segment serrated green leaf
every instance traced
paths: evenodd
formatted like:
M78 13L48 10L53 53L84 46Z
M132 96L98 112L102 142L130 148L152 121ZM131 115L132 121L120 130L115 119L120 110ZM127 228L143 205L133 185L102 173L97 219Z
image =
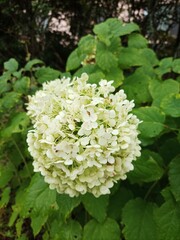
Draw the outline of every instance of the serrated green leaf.
M109 51L103 43L99 43L97 46L96 61L97 65L102 69L108 71L112 70L110 69L112 68L117 67L118 63L118 59L117 58L113 53Z
M138 68L135 72L128 77L125 78L123 83L122 87L130 100L134 100L137 105L139 104L146 103L151 101L151 96L149 92L149 83L151 80L151 78L146 74L144 72L143 68Z
M49 189L49 188L48 184L44 182L44 180L42 176L38 174L34 174L29 185L24 193L24 199L21 212L22 217L26 217L31 209L32 208L34 208L33 213L34 214L39 211L42 211L42 215L46 215L49 210L50 209L54 207L52 206L55 201L56 197L56 192ZM43 200L46 199L46 201Z
M128 38L128 47L133 48L139 48L137 49L141 48L139 49L143 48L146 48L148 43L148 40L141 35L142 34L137 33L133 33L129 35Z
M176 118L176 117L180 117L180 94L171 94L167 96L163 98L163 99L160 106L161 106L161 107L166 114Z
M110 218L107 218L103 223L99 223L94 219L91 220L85 225L84 230L83 236L83 240L119 240L121 239L120 234L120 230L118 225L116 221Z
M38 59L34 59L29 61L28 61L24 68L26 71L30 71L35 65L43 65L44 64L43 61L42 61Z
M167 57L169 58L164 58L159 62L159 66L155 69L155 71L160 77L165 74L171 72L173 59L172 57Z
M152 203L145 202L145 201L139 198L138 199L134 199L129 201L125 206L123 210L122 219L122 221L124 225L123 234L124 232L125 239L132 240L148 240L157 239L156 236L156 227L155 222L153 216L153 212L156 206Z
M31 215L31 226L33 230L33 235L36 236L40 231L42 227L46 222L48 218L48 215L45 215L41 213L37 214L33 213Z
M93 31L98 37L100 41L101 41L107 45L108 47L110 44L110 39L112 35L111 34L109 25L105 22L101 23L100 23L94 26Z
M41 83L48 81L49 81L59 78L61 74L61 72L52 68L48 67L41 67L43 68L39 68L35 73L35 77L36 76L38 82Z
M96 43L97 41L94 36L93 36L89 34L88 35L81 38L79 42L77 52L78 52L78 56L86 56L88 54L92 54L96 49Z
M133 111L142 122L139 126L140 134L142 138L150 138L158 136L164 129L164 127L165 115L161 112L159 108L153 107L142 107L138 108L133 110L135 111Z
M113 37L119 37L121 34L122 30L121 30L123 23L120 19L114 18L110 18L106 20L106 22L108 25L110 29L110 33L111 32Z
M146 59L151 66L157 66L159 63L159 61L156 55L156 54L152 49L148 48L143 48L145 49L141 49L141 54L142 58Z
M4 112L3 111L8 109L9 110L15 106L18 102L21 96L21 94L16 92L7 92L1 100L0 98L0 112Z
M13 164L10 162L5 163L7 164L0 163L0 188L1 188L5 187L12 178L15 170Z
M142 53L140 49L128 47L123 47L125 48L122 48L119 54L119 64L121 68L126 69L135 66L141 66L145 64L148 64L148 62L145 57L142 56Z
M169 179L171 190L175 197L176 201L180 201L180 186L179 188L180 184L180 155L176 156L170 163L169 168Z
M15 72L16 70L17 72L18 66L18 61L17 63L16 59L12 58L10 59L6 62L4 64L4 68L11 73Z
M174 201L174 199L169 197L170 198L166 200L155 212L155 217L157 228L157 240L173 240L177 239L178 240L180 235L180 204Z
M127 188L121 187L120 185L120 187L115 194L111 195L110 196L108 208L108 217L112 218L119 221L121 219L122 211L123 208L128 201L133 198L133 193Z
M27 127L30 121L29 118L25 112L20 112L16 114L11 120L7 127L5 128L1 131L0 132L0 136L3 138L10 138L13 133L18 133L24 131Z
M166 81L160 82L156 80L150 82L149 89L153 99L153 101L152 105L155 106L160 107L162 99L173 93L178 93L179 91L179 83L176 81L172 79L167 79Z
M82 197L82 202L87 212L98 221L101 222L103 222L105 219L107 215L106 210L107 212L107 207L109 199L108 195L98 197L100 198L95 198L92 194L88 194L88 193Z
M4 188L6 189L0 190L2 191L0 201L0 209L6 207L7 203L8 204L10 197L11 188L9 187ZM1 180L1 176L0 174L0 178Z
M59 207L59 211L63 216L65 219L68 218L68 217L71 213L75 207L76 207L80 204L81 200L81 198L79 197L75 197L73 198L68 195L64 194L57 194L57 203Z
M156 155L152 154L154 153L148 150L143 150L145 151L142 151L141 155L137 160L133 162L134 168L134 170L128 173L127 176L131 183L135 183L150 182L158 180L161 178L164 172L163 168L159 165L156 159Z
M172 66L172 70L176 73L180 74L180 59L175 59L173 62Z
M111 70L112 71L105 73L105 79L111 81L109 80L113 80L113 84L112 85L116 88L120 86L123 82L124 78L123 72L120 68L116 67L115 68L111 68Z
M84 60L85 56L81 59L79 55L78 54L78 49L75 49L69 56L66 63L66 71L69 71L74 70L81 66L81 62Z
M61 239L66 240L82 240L82 228L80 224L79 223L79 222L73 220L69 220L66 224L61 225L61 226L58 232L58 237L59 235Z
M22 78L17 80L14 84L14 90L19 93L26 94L27 94L30 84L30 78L25 76L23 77Z
M139 26L137 24L133 23L125 23L121 24L121 21L115 29L116 29L116 36L120 36L118 37L122 36L127 35L133 32L138 31L139 31Z
M10 83L7 81L11 79L11 74L8 72L4 72L2 76L0 76L0 94L1 94L10 90L11 88L11 83Z

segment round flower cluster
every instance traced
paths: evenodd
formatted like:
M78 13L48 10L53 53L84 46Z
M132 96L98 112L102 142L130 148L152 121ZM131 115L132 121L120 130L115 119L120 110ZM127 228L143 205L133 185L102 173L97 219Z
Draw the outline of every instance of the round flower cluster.
M138 133L137 127L140 122L134 114L130 113L134 105L133 101L128 101L123 89L113 94L115 89L112 85L113 81L101 80L98 85L87 83L88 79L88 75L84 73L80 78L74 78L72 81L68 78L59 79L43 84L43 90L37 91L34 96L30 97L27 109L30 117L34 125L34 130L30 130L27 137L28 149L34 160L33 164L35 172L40 172L44 177L45 182L49 184L51 189L55 189L60 193L65 193L72 197L90 192L97 197L104 194L109 194L112 187L117 180L126 178L126 173L133 169L132 161L136 159L140 154L140 142L137 137Z

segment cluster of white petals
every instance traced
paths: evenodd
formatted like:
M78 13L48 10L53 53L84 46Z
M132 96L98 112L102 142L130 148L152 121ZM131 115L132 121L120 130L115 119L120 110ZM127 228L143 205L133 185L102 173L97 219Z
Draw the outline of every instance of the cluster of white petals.
M45 182L49 184L51 189L55 189L60 193L65 193L72 197L90 192L97 197L101 195L110 193L110 188L120 179L125 179L127 172L133 170L132 161L136 159L140 154L141 149L139 144L137 127L140 122L131 112L134 105L133 101L128 101L123 90L113 93L115 89L112 85L113 81L100 80L99 85L87 83L88 79L88 75L84 73L79 77L72 79L66 78L59 79L43 84L42 90L37 91L35 95L30 97L27 109L34 126L34 129L28 132L27 141L29 147L28 149L34 160L33 164L35 172L40 172L44 177Z

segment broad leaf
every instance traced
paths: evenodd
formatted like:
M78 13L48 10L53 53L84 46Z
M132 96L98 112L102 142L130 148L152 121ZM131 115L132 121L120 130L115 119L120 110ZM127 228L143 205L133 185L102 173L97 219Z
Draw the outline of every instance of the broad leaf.
M1 100L0 98L0 112L4 112L3 111L8 109L9 110L15 106L16 106L21 96L21 94L16 92L7 92Z
M102 22L104 23L100 23L94 26L96 27L93 28L93 32L98 36L99 40L106 44L108 47L110 44L110 39L112 35L111 36L110 28L106 22Z
M133 48L146 48L148 43L148 40L141 35L142 34L137 33L133 33L129 35L128 38L128 47Z
M58 237L59 235L61 239L66 240L81 240L82 238L82 228L79 222L73 220L69 220L66 224L61 225L58 231Z
M166 114L171 116L174 117L180 117L180 94L171 94L167 96L163 98L163 99L160 106L161 106L161 107Z
M163 99L164 98L173 93L178 93L179 91L179 86L178 82L172 79L168 79L168 80L162 82L156 81L151 81L150 84L149 88L153 99L153 104L151 105L155 106L160 107L161 103Z
M59 212L63 215L64 219L65 219L70 215L74 208L78 206L79 205L81 201L80 197L75 197L73 198L68 195L64 194L57 194L57 203L59 208Z
M8 60L8 61L4 63L4 68L11 73L15 72L18 68L18 61L17 63L16 59L12 58Z
M107 207L109 199L108 195L98 197L100 198L95 198L92 194L88 194L88 193L82 197L82 202L87 212L97 220L97 221L102 222L104 221L107 215Z
M125 206L123 210L122 218L122 222L124 225L123 234L124 232L125 239L132 240L148 240L157 239L156 236L156 227L155 222L153 216L153 212L155 208L154 204L152 203L145 202L145 201L139 198L138 199L130 200Z
M41 83L48 81L49 81L59 78L61 74L61 72L52 68L48 67L41 67L43 68L39 68L35 73L35 77L36 76L38 82Z
M180 74L180 59L176 59L173 61L172 68L175 73L176 73Z
M128 77L125 78L123 83L122 87L130 100L134 100L135 102L135 104L140 104L144 103L149 102L151 101L151 97L149 91L149 83L151 80L151 78L145 73L144 72L143 68L139 68L132 74Z
M30 78L25 76L23 77L22 78L17 80L14 85L14 89L15 91L23 94L27 94L28 92L28 90L30 86Z
M165 116L158 108L154 107L141 107L139 108L133 110L135 111L133 111L142 122L139 126L140 134L141 132L140 136L143 138L150 138L158 136L164 129L164 126Z
M10 162L5 163L7 164L0 163L0 188L1 188L5 187L12 178L14 174L15 169L13 164Z
M67 60L66 66L66 70L67 72L73 70L78 69L76 68L80 67L82 60L84 60L84 58L81 59L79 55L78 54L78 49L75 49L69 56Z
M116 221L110 218L107 218L103 223L99 223L94 219L91 220L85 225L84 230L83 236L83 240L120 240L120 230L118 225Z
M179 239L180 233L180 204L179 202L175 202L173 198L172 198L169 193L168 196L166 193L166 200L155 212L155 216L157 228L157 240L172 240Z
M172 57L170 57L162 59L159 63L159 65L155 70L155 71L160 77L165 74L171 72L173 59Z
M171 189L171 190L173 193L175 197L176 201L180 201L180 155L178 155L178 156L174 158L171 162L169 166L169 178Z
M134 170L128 173L128 179L133 183L151 182L154 181L159 180L162 176L164 172L163 168L159 166L159 165L156 159L156 154L153 154L153 152L146 150L144 150L141 155L137 160L133 162L134 168Z
M1 190L2 192L0 195L1 196L0 199L0 209L6 207L8 203L10 198L11 188L9 187L4 188L6 189ZM1 179L1 175L0 177Z
M26 71L30 71L35 65L43 65L43 61L42 61L38 59L35 59L28 61L24 68Z

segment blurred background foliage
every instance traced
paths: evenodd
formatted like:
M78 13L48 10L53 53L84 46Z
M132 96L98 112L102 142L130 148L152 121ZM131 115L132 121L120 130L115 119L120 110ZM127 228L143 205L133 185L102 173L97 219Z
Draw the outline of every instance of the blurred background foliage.
M27 0L20 1L16 0L0 0L0 70L3 71L3 62L14 56L22 65L30 59L37 58L41 59L48 65L63 71L65 67L66 60L71 51L75 49L80 38L85 35L91 32L94 24L102 22L108 18L113 17L117 17L126 22L133 21L139 25L142 33L149 41L149 45L157 54L159 58L171 56L175 57L180 57L180 5L179 0L125 0L121 1L117 0L68 0L64 1L50 0L35 0L31 1Z

